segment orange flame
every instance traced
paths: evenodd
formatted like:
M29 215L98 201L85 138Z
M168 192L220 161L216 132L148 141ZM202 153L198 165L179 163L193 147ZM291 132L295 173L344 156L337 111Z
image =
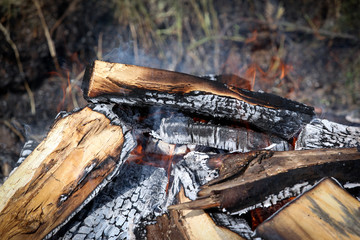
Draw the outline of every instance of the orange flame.
M252 230L255 230L257 226L267 219L279 209L287 203L296 198L294 197L289 197L289 198L281 200L281 201L267 208L257 208L253 210L250 211L252 224Z
M285 64L283 60L276 56L274 56L271 60L269 68L265 71L256 63L251 64L245 71L244 75L246 79L251 79L252 90L253 90L257 76L259 80L263 82L272 84L276 79L280 79L281 80L285 78L292 70L293 72L293 68L291 65ZM256 74L259 73L258 75Z
M252 43L250 42L255 42L257 40L257 36L258 36L257 30L254 30L252 33L251 37L246 39L245 42L245 44Z
M139 141L137 145L129 155L127 162L135 162L136 164L153 166L156 167L160 167L165 169L167 173L168 182L166 188L166 192L168 192L168 190L170 182L170 177L172 166L172 164L174 160L174 155L175 145L170 149L170 153L167 155L158 154L154 153L146 153L145 150L142 145Z
M258 66L254 64L253 64L246 70L245 74L245 78L250 79L251 79L251 85L250 83L251 87L250 90L253 90L254 88L256 76L256 70Z

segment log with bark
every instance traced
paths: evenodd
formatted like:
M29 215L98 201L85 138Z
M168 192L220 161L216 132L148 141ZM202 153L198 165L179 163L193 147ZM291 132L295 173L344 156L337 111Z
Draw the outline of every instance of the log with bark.
M220 168L220 177L202 186L198 194L200 198L191 202L170 206L169 209L205 209L217 207L221 208L225 208L232 211L237 211L263 201L271 194L275 194L286 187L292 186L303 181L312 181L331 176L344 183L348 181L359 182L360 178L357 173L360 168L360 151L356 148L342 149L323 149L296 151L287 151L281 152L263 151L253 152L242 154L232 154L228 157L224 156L216 156L209 160L209 164Z
M83 80L84 97L90 101L95 102L114 102L118 104L127 104L135 106L151 105L164 106L168 106L195 113L207 116L251 124L261 129L266 132L270 132L286 139L289 139L299 132L303 126L311 121L315 116L313 108L297 102L282 98L278 96L262 92L254 92L225 85L225 84L186 74L167 71L124 64L95 61L87 70Z

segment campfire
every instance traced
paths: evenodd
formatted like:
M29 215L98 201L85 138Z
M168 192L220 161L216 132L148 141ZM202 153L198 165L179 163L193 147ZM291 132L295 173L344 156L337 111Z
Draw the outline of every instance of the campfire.
M268 93L238 87L220 76L199 77L181 73L110 62L96 61L86 70L82 87L85 99L90 103L85 108L59 114L47 137L36 147L29 143L25 146L21 156L23 161L0 188L0 235L7 239L41 238L66 239L210 239L296 239L324 237L328 239L341 235L359 237L359 212L360 128L342 125L316 117L313 107ZM350 193L344 190L342 186L349 188Z

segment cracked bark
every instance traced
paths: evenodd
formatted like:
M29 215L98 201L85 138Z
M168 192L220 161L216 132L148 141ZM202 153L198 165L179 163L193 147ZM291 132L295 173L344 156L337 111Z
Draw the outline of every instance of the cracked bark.
M241 153L233 154L226 158L224 162L218 162L219 157L213 162L210 158L209 162L217 165L220 169L220 177L204 185L198 193L199 198L197 200L172 206L168 209L206 209L216 207L225 208L231 211L237 211L253 205L260 202L264 201L267 196L278 192L287 187L303 181L314 181L326 177L331 176L343 183L360 181L358 173L360 162L360 151L356 148L345 148L341 149L324 149L278 152L260 151L257 153L249 153L245 154Z

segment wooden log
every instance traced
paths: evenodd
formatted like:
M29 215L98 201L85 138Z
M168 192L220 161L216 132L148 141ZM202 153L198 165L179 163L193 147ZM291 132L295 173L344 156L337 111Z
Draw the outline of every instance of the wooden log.
M2 239L42 239L50 232L66 222L73 215L97 193L101 187L109 181L108 177L116 171L117 167L124 160L120 157L123 147L127 145L122 126L110 125L110 120L102 114L94 111L90 107L86 107L80 111L71 114L57 120L46 137L5 182L0 188L0 235Z
M243 127L230 127L212 124L195 122L192 119L184 117L173 117L171 118L163 118L160 125L158 133L160 139L171 144L192 144L226 150L232 152L248 152L250 151L270 148L275 151L285 151L291 149L292 147L289 142L276 136L267 134Z
M280 210L274 215L258 226L256 230L256 234L265 239L288 240L307 239L360 239L360 202L353 197L336 183L330 179L325 179L312 189Z
M300 182L307 181L312 181L326 177L334 177L340 181L353 181L358 182L360 178L358 173L360 169L360 153L358 149L354 148L347 148L343 149L324 149L280 152L260 151L254 153L240 154L233 154L232 158L226 160L233 164L218 163L219 166L225 168L221 171L220 181L214 181L209 184L203 186L201 191L198 193L199 199L191 202L170 206L169 209L204 209L216 207L225 208L231 211L243 209L265 200L268 195L277 193L286 187L292 186Z
M325 148L348 148L360 146L360 127L348 126L329 121L325 119L317 119L306 125L299 135L295 145L296 150L310 149Z
M220 227L216 225L209 215L202 210L183 210L179 211L169 211L168 215L166 214L158 218L157 223L153 225L148 225L146 229L147 230L146 239L193 239L204 240L211 239L215 240L236 239L240 240L245 239L237 234L225 228ZM183 189L178 193L179 202L189 201L189 199L185 197Z
M312 120L315 115L312 107L271 94L260 92L254 92L229 86L219 82L207 80L203 78L193 76L186 74L162 70L109 62L95 61L92 65L88 67L83 82L84 97L93 102L107 102L111 101L117 103L135 105L139 106L148 105L168 106L195 113L217 118L240 122L245 122L253 125L265 131L273 133L284 138L289 139L295 135L304 125Z

